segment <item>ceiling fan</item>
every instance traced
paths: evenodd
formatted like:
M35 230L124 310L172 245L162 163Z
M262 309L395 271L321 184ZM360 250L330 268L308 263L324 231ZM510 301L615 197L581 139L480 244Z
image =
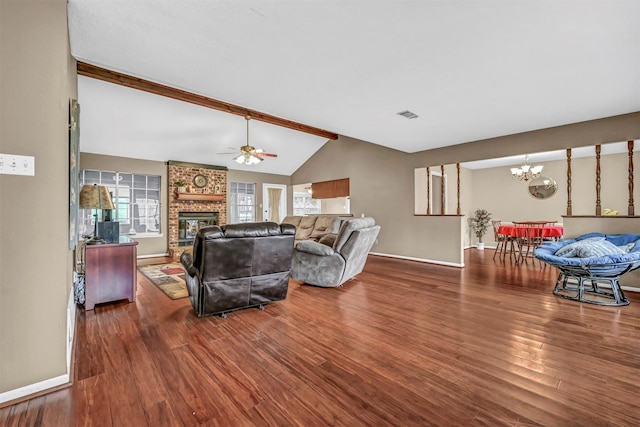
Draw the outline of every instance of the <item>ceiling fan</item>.
M261 149L257 149L249 144L249 120L252 118L248 114L245 118L247 122L247 140L246 145L240 146L240 155L232 159L239 163L249 165L256 164L264 160L264 157L277 157L277 154L267 153ZM221 154L235 154L233 153L218 153Z

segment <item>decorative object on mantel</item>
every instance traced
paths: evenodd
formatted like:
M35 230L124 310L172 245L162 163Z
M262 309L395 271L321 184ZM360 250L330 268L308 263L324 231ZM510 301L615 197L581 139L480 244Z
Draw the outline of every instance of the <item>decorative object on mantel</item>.
M106 244L106 242L97 234L98 212L104 209L108 210L115 209L114 205L107 187L105 186L93 184L87 184L82 187L79 196L79 207L83 209L96 209L94 227L94 234L92 238L85 243L88 245Z
M513 180L514 179L527 182L540 176L543 169L542 165L531 166L528 156L526 154L524 160L519 168L510 168Z
M483 209L477 209L474 214L474 216L471 220L471 224L474 231L475 236L479 239L476 247L479 250L484 250L484 244L481 240L491 224L491 214L487 210Z
M208 180L204 175L200 174L199 174L195 176L193 180L194 185L198 188L202 188L206 186L208 182Z
M182 179L181 179L174 181L174 184L177 188L177 192L180 193L185 193L186 191L186 181Z
M222 192L220 183L216 183L214 187L214 193L217 194L221 194Z

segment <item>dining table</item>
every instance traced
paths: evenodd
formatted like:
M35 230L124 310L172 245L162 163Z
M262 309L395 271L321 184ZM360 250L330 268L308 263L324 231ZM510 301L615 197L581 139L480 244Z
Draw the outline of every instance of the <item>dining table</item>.
M526 261L528 257L533 257L533 252L535 248L545 240L556 240L561 239L564 233L564 229L562 225L558 225L555 221L526 221L501 224L498 228L497 233L505 237L504 243L500 248L504 260L507 252L507 243L509 243L509 255L515 255L516 265Z
M541 228L542 238L561 238L564 233L563 225L557 225L550 221L549 222L539 221L533 221L529 223L538 224L544 222L544 224ZM520 227L515 224L501 224L498 229L498 234L510 237L525 237L526 229L524 226ZM526 224L526 222L522 222L521 224Z

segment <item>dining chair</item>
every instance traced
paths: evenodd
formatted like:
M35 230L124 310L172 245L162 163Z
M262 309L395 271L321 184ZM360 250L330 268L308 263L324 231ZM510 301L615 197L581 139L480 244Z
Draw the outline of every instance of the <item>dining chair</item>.
M517 240L519 249L517 263L527 262L527 257L535 261L534 251L543 241L543 232L546 221L527 221L523 222L514 222Z
M500 220L491 220L494 233L494 239L497 244L494 254L493 259L500 253L504 252L505 248L506 240L506 236L499 233L498 231L502 221Z
M557 241L559 240L561 236L560 236L546 235L548 236L543 236L543 242L553 241ZM556 225L558 221L545 221L543 226L543 230L546 227L552 227Z
M509 235L503 234L499 232L500 227L502 224L502 220L492 220L492 224L494 232L494 238L497 243L493 258L494 259L499 253L504 261L507 251L507 247L509 247L509 251L510 257L515 255L515 237Z

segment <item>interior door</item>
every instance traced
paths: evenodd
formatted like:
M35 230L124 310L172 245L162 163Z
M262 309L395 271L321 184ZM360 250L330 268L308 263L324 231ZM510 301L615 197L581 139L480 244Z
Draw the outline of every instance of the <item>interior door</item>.
M263 221L270 221L278 223L281 223L282 219L286 216L287 208L287 186L280 184L265 184L263 186L263 195L262 193L263 201Z

